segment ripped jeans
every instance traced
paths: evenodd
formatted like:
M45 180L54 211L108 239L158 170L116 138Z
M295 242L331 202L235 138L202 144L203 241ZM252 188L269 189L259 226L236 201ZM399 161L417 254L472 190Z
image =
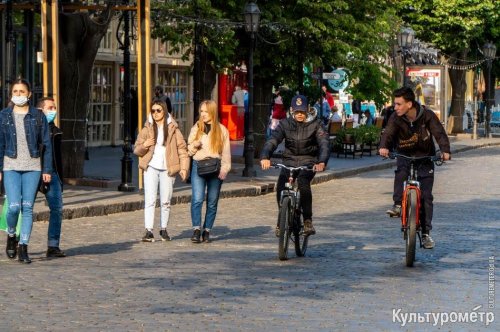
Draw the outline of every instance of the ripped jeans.
M7 222L9 235L15 233L19 217L19 213L22 212L22 217L19 243L28 245L31 233L33 220L33 206L41 174L41 171L25 171L5 170L3 176L4 185L8 203Z
M152 230L154 226L154 219L156 203L157 199L158 187L160 192L160 229L166 229L168 224L171 206L171 201L175 179L175 177L169 177L167 170L159 170L150 166L144 172L144 184L145 204L144 208L145 226L146 229Z

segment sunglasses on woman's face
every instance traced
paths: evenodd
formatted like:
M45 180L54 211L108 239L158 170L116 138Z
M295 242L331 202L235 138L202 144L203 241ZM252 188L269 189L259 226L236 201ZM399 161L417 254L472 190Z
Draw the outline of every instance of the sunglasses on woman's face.
M163 111L163 109L161 108L152 108L151 110L151 114L158 113L164 112Z

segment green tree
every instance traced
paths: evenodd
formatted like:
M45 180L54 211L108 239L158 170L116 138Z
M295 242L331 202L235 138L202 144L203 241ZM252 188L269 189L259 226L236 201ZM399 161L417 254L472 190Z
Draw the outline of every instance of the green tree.
M287 85L294 91L299 90L303 92L303 65L307 63L317 67L343 67L349 70L350 79L358 82L350 91L363 99L372 99L381 104L384 99L388 97L393 86L389 73L390 69L381 64L387 53L399 22L391 0L360 0L348 1L316 0L270 0L257 2L261 12L261 23L254 56L255 94L254 130L262 135L265 129L267 110L266 104L271 98L271 85ZM200 27L202 54L203 82L208 85L201 94L207 99L215 83L215 73L247 58L250 40L242 25L244 20L243 11L246 0L174 0L157 2L153 10L154 36L170 42L172 52L184 50L185 58L194 52L193 42L196 24Z
M63 172L66 178L78 178L83 176L85 149L85 143L87 130L86 125L87 112L90 95L89 88L91 84L92 71L88 68L92 68L101 41L106 32L115 12L112 1L100 10L96 11L81 12L77 11L59 12L59 50L60 54L59 75L59 84L61 89L59 110L61 108L61 126L63 133L62 153L65 159Z
M416 32L417 37L422 41L431 43L440 49L441 53L446 56L450 65L466 65L483 58L479 50L486 41L491 40L496 42L497 48L499 47L500 23L500 1L496 0L436 0L432 1L416 0L403 0L395 3L401 16ZM451 105L451 114L454 118L452 132L456 133L462 131L461 125L464 112L466 85L465 77L466 71L449 68L449 74L452 88Z

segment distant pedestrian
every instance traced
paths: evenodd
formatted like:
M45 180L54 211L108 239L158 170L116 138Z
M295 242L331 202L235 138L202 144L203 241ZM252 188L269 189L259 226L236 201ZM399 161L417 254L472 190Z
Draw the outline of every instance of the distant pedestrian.
M389 119L395 111L394 106L394 104L387 104L385 108L382 110L381 114L383 117L382 129L385 129L389 120Z
M8 233L6 249L7 256L12 260L18 255L18 260L23 263L31 263L28 253L28 246L32 228L33 216L33 206L40 180L46 183L51 182L52 166L52 147L50 139L48 122L42 112L29 104L29 100L31 96L31 90L29 82L23 79L17 79L12 83L10 92L11 104L0 112L0 120L2 124L0 128L0 173L0 180L3 180L9 205L7 215ZM20 212L22 212L22 221L19 242L16 236L16 229Z
M374 120L369 110L365 110L363 113L362 119L360 121L360 125L370 126L374 125Z
M155 99L152 103L149 117L137 138L133 153L139 156L139 167L144 171L144 187L145 201L144 213L145 233L141 241L148 242L154 242L153 227L158 188L160 192L160 230L159 234L162 241L167 241L171 240L167 230L171 206L171 201L176 174L179 174L184 182L187 178L190 162L186 143L176 121L167 113L167 106L161 99Z
M286 112L285 107L283 103L282 97L280 94L280 90L277 90L274 95L273 98L272 109L271 120L270 129L273 130L276 128L280 120L286 118Z
M322 85L322 89L324 96L324 97L328 103L331 109L334 107L335 103L334 104L334 99L333 95L329 92L327 87L326 85Z
M327 126L329 122L331 114L331 108L327 100L325 92L322 92L322 96L318 98L316 102L313 107L315 108L318 116L318 119L320 119L324 126Z
M191 172L192 193L191 212L192 226L194 230L191 241L195 243L206 242L210 241L209 235L213 227L216 216L219 197L222 184L231 168L231 156L229 136L229 131L218 121L217 105L215 101L211 100L206 100L201 103L199 112L200 116L198 121L191 129L188 140L188 145L189 153L193 158L193 166ZM220 166L213 174L205 175L199 175L200 162L208 160L206 159L211 159L215 162L220 162ZM202 208L205 197L205 191L207 194L207 203L206 212L203 225L201 224L202 214ZM203 228L203 234L201 234L201 228Z
M44 192L50 211L48 231L48 246L46 256L50 258L57 257L66 257L65 253L60 248L60 240L62 224L63 208L62 189L63 191L63 170L61 146L62 132L54 123L57 113L57 108L54 99L50 97L40 98L37 104L37 108L43 112L47 118L52 146L52 156L53 170L51 176L51 180L48 186L48 191Z
M162 85L157 85L155 88L154 92L155 96L154 99L158 99L162 101L166 104L168 113L171 114L172 112L172 106L170 98L165 94L164 93L164 89Z

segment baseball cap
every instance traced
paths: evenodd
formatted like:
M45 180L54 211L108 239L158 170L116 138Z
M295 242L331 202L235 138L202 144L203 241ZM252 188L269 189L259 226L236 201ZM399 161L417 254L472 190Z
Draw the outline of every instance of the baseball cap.
M297 95L292 98L290 110L291 109L292 112L296 111L307 112L308 110L308 104L307 99L305 96L301 95Z

